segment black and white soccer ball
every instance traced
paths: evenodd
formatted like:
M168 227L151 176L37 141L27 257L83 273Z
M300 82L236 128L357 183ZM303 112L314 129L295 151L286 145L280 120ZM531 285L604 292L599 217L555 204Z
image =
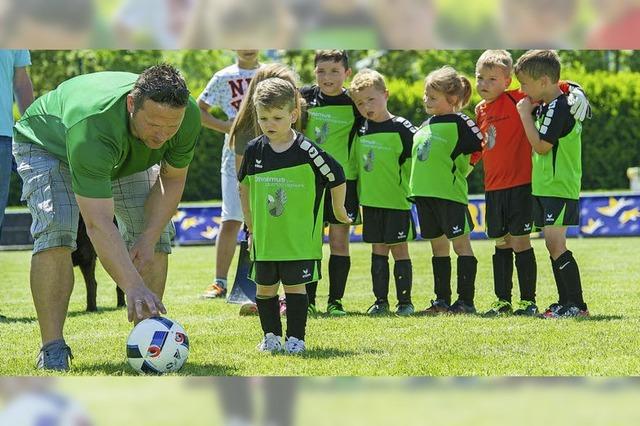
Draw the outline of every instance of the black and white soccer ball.
M141 374L161 374L178 371L183 366L189 355L189 339L184 329L179 323L164 317L153 317L144 320L137 324L128 336L126 349L128 361L132 368Z

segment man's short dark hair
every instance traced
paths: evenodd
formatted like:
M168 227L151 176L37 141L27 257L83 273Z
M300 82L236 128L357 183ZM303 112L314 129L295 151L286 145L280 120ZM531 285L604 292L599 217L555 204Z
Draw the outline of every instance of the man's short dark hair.
M142 72L138 78L131 93L134 103L134 110L136 111L141 108L145 100L149 99L155 102L177 108L182 108L187 106L190 93L183 78L178 70L170 64L160 64L151 67Z
M345 70L349 70L349 62L348 55L346 50L317 50L315 56L314 62L314 66L317 66L319 62L329 61L332 62L339 62L344 66Z

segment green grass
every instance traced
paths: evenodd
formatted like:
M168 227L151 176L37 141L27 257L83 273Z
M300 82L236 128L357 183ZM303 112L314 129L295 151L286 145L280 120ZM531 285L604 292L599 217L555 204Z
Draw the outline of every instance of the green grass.
M165 302L169 310L168 316L181 322L191 339L191 357L180 374L191 375L417 376L500 375L598 375L615 376L640 374L639 313L637 307L639 274L634 260L640 238L570 240L569 244L581 268L585 297L593 316L589 319L552 321L513 317L494 319L475 317L456 317L368 318L362 314L373 301L370 286L370 247L365 244L352 244L352 268L344 304L353 314L345 318L318 318L309 320L307 331L307 354L297 357L261 354L254 349L262 333L257 317L238 318L238 306L219 301L199 300L199 295L213 274L214 247L178 247L170 258L169 275ZM84 314L84 284L78 270L65 332L75 357L70 375L133 375L125 360L124 343L130 329L124 310L115 310L115 293L110 280L100 268L98 272L100 313ZM38 329L28 284L29 252L0 252L1 293L0 311L11 318L10 323L1 323L0 375L42 374L32 367L40 345ZM414 304L422 310L432 297L431 254L429 243L417 242L410 245L414 268ZM484 311L493 300L491 266L492 242L480 241L473 244L479 261L475 306ZM534 242L539 265L538 303L544 307L556 299L548 257L541 240ZM324 309L327 291L326 277L319 285L319 308Z

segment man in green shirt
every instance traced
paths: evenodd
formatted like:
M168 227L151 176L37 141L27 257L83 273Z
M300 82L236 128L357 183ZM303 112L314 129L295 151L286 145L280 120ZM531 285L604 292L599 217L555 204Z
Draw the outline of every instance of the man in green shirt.
M31 267L31 286L43 343L37 366L45 369L68 370L71 353L63 338L63 328L73 284L71 253L75 248L78 214L82 213L89 235L106 270L126 293L129 319L138 322L144 318L166 312L161 300L165 284L172 227L170 220L181 197L200 128L199 110L179 72L170 65L163 64L149 68L139 75L121 72L103 72L71 78L34 102L15 126L14 150L19 172L24 182L23 194L33 217L32 231L34 246ZM114 213L122 236L113 223Z

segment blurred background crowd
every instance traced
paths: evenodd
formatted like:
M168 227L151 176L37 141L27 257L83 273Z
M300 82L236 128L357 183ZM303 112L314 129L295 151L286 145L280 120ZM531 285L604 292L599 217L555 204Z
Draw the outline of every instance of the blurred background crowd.
M507 47L512 48L591 48L632 49L640 43L640 0L476 0L462 3L458 0L326 0L321 2L305 0L111 0L0 0L0 47L57 48L149 48L158 49L199 48L361 48L398 49Z

